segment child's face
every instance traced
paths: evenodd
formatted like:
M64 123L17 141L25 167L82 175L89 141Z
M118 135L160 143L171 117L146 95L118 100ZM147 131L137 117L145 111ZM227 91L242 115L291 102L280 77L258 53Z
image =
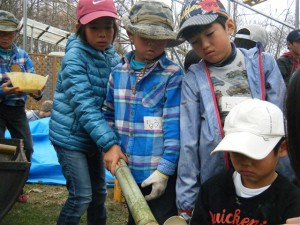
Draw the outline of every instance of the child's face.
M144 38L136 35L130 34L128 33L129 36L135 47L135 60L142 62L149 61L150 59L150 61L156 58L162 54L168 42L167 40L157 40Z
M4 49L9 49L13 43L16 37L16 32L14 31L10 32L6 31L0 31L0 47Z
M234 167L237 172L241 174L242 180L243 185L248 188L260 188L269 185L274 181L278 174L274 171L279 158L286 156L287 152L285 143L284 141L279 149L277 154L272 150L264 159L260 160L255 160L244 155L238 153L230 152L230 158Z
M85 33L87 42L94 48L99 51L101 50L103 51L113 42L114 30L113 24L114 20L113 18L109 17L102 17L92 21L86 25Z
M232 19L229 18L226 22L224 30L221 24L217 23L213 23L209 28L198 34L192 37L188 40L192 47L197 52L198 56L208 62L212 63L216 63L220 62L230 56L231 52L230 36L234 30L234 25Z

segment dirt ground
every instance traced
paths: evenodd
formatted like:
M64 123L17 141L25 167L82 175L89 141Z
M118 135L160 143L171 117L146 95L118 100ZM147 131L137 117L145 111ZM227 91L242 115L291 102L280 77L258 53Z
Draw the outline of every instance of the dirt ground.
M29 198L26 203L22 203L16 202L12 208L4 218L0 221L0 225L55 225L57 218L62 207L66 199L68 194L67 190L65 186L57 185L31 184L26 184L24 189L29 196ZM107 215L107 225L126 225L127 221L127 217L128 213L127 208L125 203L121 203L114 201L113 196L113 188L108 188L108 196L106 201ZM86 215L84 215L81 220L80 225L86 225Z

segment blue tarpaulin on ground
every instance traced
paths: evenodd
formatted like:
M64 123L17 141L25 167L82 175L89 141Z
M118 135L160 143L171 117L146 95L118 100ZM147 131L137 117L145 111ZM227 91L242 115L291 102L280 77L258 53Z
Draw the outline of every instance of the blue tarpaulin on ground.
M53 146L49 139L49 118L44 118L39 120L33 121L29 123L34 145L34 152L32 156L32 160L29 177L27 181L29 183L33 183L56 184L65 185L66 183L65 179L62 173L60 165L58 162L57 156ZM109 171L106 171L106 179L109 187L112 187L113 185L114 178ZM6 138L11 137L7 131Z

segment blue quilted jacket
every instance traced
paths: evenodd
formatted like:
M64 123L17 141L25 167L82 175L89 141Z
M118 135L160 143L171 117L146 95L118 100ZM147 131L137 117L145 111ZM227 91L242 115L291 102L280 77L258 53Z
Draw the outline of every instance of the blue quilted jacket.
M120 60L120 56L115 51L113 46L104 51L98 51L93 48L74 35L71 35L68 41L66 49L66 53L63 59L62 65L57 77L56 87L54 97L54 102L50 121L49 130L50 140L53 144L70 150L86 152L98 149L105 151L109 149L113 144L117 144L118 140L114 133L104 119L101 109L106 94L108 78L112 68L117 65Z

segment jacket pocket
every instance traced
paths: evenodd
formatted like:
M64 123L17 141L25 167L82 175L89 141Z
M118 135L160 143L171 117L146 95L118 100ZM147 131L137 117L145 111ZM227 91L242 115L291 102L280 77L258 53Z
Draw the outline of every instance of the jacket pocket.
M164 99L165 93L165 83L157 83L159 84L154 84L150 90L144 90L142 101L143 106L146 107L150 107L161 106L164 104L165 98Z

